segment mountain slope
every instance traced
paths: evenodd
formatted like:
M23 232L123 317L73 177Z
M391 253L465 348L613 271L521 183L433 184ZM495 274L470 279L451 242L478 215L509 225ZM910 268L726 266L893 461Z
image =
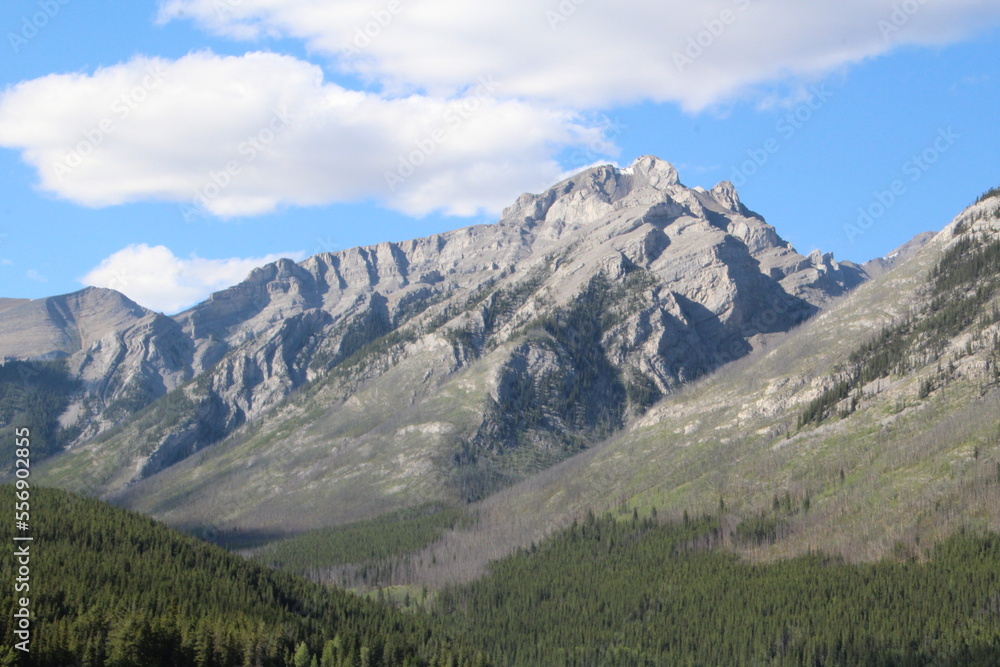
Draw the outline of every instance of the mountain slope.
M74 427L76 442L89 439L133 414L191 377L189 342L173 320L143 308L119 293L109 289L87 288L76 293L19 303L0 311L0 356L5 361L25 361L64 360L67 374L81 385L59 423L64 427ZM24 372L32 374L29 363Z
M584 449L624 427L654 401L683 384L749 352L768 337L792 327L867 278L863 268L819 254L800 256L724 182L710 191L683 187L671 165L647 156L626 169L602 167L587 170L538 195L522 195L497 223L414 240L319 255L297 265L283 259L174 319L191 342L194 379L114 431L75 446L45 467L46 479L60 485L118 497L121 501L190 528L209 522L234 529L280 531L324 525L424 502L479 498Z
M826 311L745 358L661 401L621 434L485 500L477 506L477 524L452 531L413 559L425 563L415 581L436 583L477 576L487 562L534 541L590 510L648 514L655 507L661 518L722 511L724 531L736 548L757 559L801 554L817 548L855 560L876 558L893 552L912 553L962 527L1000 529L1000 346L1000 197L994 196L971 206L909 260L862 287ZM462 568L427 566L429 562L462 563ZM739 534L757 535L757 539L739 541Z

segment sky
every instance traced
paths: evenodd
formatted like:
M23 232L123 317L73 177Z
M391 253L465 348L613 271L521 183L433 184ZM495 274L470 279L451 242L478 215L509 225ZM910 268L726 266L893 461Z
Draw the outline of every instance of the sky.
M1000 4L993 0L670 0L479 0L5 0L0 30L0 297L40 298L95 286L115 288L148 308L173 314L242 279L262 263L493 222L521 192L539 192L587 166L608 163L624 166L649 153L675 164L684 185L709 187L732 180L746 205L762 215L803 254L818 249L855 262L882 256L920 232L940 229L985 190L1000 184Z

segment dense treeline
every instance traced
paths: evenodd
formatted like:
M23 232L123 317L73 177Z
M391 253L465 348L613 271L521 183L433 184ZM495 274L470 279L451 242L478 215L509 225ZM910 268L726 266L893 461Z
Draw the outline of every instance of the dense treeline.
M435 612L462 630L502 665L653 665L686 664L849 665L1000 664L1000 535L958 535L935 547L927 563L888 561L855 566L818 554L766 564L753 564L711 547L721 534L714 517L664 527L649 519L618 520L591 516L554 538L496 563L487 577L466 586L449 588L439 596Z
M452 507L424 506L399 511L354 523L315 530L265 547L256 554L257 558L270 566L313 577L320 576L323 570L340 565L358 565L356 577L349 584L362 585L391 578L393 570L403 562L406 556L421 549L435 541L444 530L467 524L470 519L462 509Z
M798 427L822 422L841 401L855 393L844 412L851 413L861 401L856 389L893 373L904 373L911 370L911 360L916 356L938 358L944 348L953 337L977 322L984 326L1000 321L1000 312L995 308L986 308L1000 290L1000 240L984 241L967 236L957 242L948 250L930 273L930 301L919 313L884 329L853 352L849 358L849 369L837 382L808 404L799 417ZM933 382L925 382L920 389L920 398L926 397L934 387Z
M30 597L33 616L30 660L22 664L59 666L72 664L128 666L187 665L222 667L245 665L323 667L371 665L484 665L484 657L460 648L424 617L411 616L342 591L326 589L289 574L274 571L178 533L140 515L60 491L34 488L31 492L32 527ZM1 664L17 664L24 654L13 650L14 589L6 577L0 593ZM5 485L0 488L0 504L13 507L13 488ZM7 573L11 558L4 558Z
M80 390L80 383L69 376L63 360L43 362L10 361L0 366L0 431L6 431L8 427L32 425L34 452L35 459L39 460L59 451L75 435L59 427L58 419L68 405L71 395ZM13 457L13 447L0 447L0 469L10 470Z

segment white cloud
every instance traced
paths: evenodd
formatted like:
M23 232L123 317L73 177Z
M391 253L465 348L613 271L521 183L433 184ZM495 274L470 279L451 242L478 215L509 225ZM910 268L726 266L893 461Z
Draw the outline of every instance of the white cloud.
M186 259L176 257L170 249L164 246L151 246L144 244L135 244L116 251L79 280L84 285L114 289L124 294L141 305L154 310L170 314L178 312L205 299L212 293L239 283L255 268L285 257L298 261L304 258L305 253L273 254L257 258L204 259L193 255Z
M42 283L48 282L48 278L35 269L29 269L25 275L30 280Z
M804 2L800 0L672 0L668 2L571 0L482 0L473 3L460 0L239 0L162 0L160 21L190 17L211 31L247 40L266 34L303 39L312 50L332 56L346 70L357 72L392 92L413 90L452 95L487 72L502 83L504 96L545 101L578 108L646 100L679 102L687 110L698 110L763 84L814 78L905 44L927 45L949 42L1000 18L1000 7L995 0L841 0L837 2Z
M321 68L288 56L262 52L228 58L201 51L175 61L141 58L86 74L50 75L18 84L0 95L0 145L22 150L23 159L38 170L41 189L83 205L102 206L144 200L199 202L199 208L221 217L266 213L282 205L313 205L373 198L406 213L423 214L436 209L465 216L481 209L498 211L522 191L548 186L561 169L553 157L559 150L599 142L604 129L584 123L576 114L502 98L488 76L457 99L414 95L396 98L349 90L324 80Z
M208 29L242 40L268 35L301 39L315 52L371 83L368 91L351 90L324 79L322 68L294 57L265 52L227 58L204 51L173 60L140 57L90 73L55 74L17 84L0 93L0 145L18 150L39 175L39 189L93 208L150 199L190 204L184 211L226 217L262 214L287 205L307 206L368 199L415 216L438 210L457 215L498 212L521 192L542 190L572 168L618 156L611 128L591 115L594 110L641 100L675 102L694 112L748 93L763 108L794 102L811 81L843 66L886 53L900 44L941 44L1000 19L1000 5L993 0L845 0L835 3L809 3L798 0L624 0L615 3L586 0L486 0L476 3L438 0L162 0L160 21L189 17ZM581 159L561 164L558 157L575 152Z

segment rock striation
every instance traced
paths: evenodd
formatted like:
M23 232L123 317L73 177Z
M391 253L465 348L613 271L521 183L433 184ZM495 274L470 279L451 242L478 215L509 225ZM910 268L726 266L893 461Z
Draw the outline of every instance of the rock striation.
M253 271L244 281L171 318L146 310L116 292L91 288L73 294L26 302L0 301L0 355L8 360L65 358L68 372L85 383L63 421L81 433L68 451L117 452L119 470L99 490L105 493L154 475L246 426L277 418L275 408L304 386L333 382L339 387L334 410L406 359L429 358L423 398L433 395L432 375L440 381L482 367L488 384L476 400L473 428L450 427L453 463L502 481L552 463L623 426L659 396L746 353L770 334L786 331L869 278L867 268L817 252L803 257L760 216L744 206L731 182L722 182L710 190L684 186L672 164L646 155L628 167L599 166L581 172L538 194L522 194L494 224L469 227L423 238L319 254L297 263L284 259ZM140 428L136 415L173 392L176 397L161 429ZM117 425L116 435L91 447L92 438Z

